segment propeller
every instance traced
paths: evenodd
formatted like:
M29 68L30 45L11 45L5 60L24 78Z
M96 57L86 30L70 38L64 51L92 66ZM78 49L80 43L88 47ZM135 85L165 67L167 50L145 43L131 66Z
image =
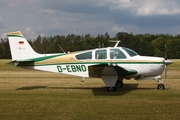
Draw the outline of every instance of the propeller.
M167 61L165 58L164 62L165 66L165 80L166 82L167 74L167 66L173 63L173 61L167 59Z
M173 63L173 61L172 61L167 58L167 54L166 43L165 44L165 58L164 62L165 66L165 80L166 82L167 74L167 65L169 65Z

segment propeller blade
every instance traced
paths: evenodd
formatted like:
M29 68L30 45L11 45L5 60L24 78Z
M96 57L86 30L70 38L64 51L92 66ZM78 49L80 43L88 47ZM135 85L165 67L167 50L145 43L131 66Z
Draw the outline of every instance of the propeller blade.
M165 82L167 78L167 65L165 65Z
M169 60L167 57L167 45L166 42L164 48L165 46L165 58L164 59L165 69L164 73L165 71L165 82L167 78L167 66L173 63L173 61Z
M168 59L166 59L164 60L165 68L165 82L167 78L167 66L173 63L174 62Z

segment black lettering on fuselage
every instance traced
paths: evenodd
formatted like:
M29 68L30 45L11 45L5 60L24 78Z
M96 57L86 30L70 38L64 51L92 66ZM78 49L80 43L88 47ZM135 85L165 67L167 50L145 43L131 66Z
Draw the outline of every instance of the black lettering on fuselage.
M61 66L57 66L58 72L64 72L62 71L73 72L86 72L87 70L85 65L66 65L65 67Z

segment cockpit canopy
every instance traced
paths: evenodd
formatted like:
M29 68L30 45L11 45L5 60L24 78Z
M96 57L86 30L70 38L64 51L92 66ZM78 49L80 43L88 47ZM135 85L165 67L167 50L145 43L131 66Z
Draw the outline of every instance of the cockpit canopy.
M116 48L104 48L92 50L88 51L75 55L75 58L78 60L85 60L89 59L87 60L94 59L98 60L101 59L125 59L129 57L133 57L139 55L136 52L128 48L124 47L120 47Z

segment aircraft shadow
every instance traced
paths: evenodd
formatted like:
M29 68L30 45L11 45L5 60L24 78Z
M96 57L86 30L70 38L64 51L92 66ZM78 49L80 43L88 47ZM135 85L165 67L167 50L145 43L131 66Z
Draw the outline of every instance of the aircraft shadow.
M43 89L48 87L46 86L29 86L27 87L23 87L15 89L18 90L29 90L40 89L44 88Z
M124 87L122 88L118 88L117 91L107 91L107 88L105 87L97 87L99 88L95 87L97 88L93 87L56 87L40 86L30 86L18 88L15 90L28 90L43 89L77 89L88 90L92 90L93 94L96 96L121 96L130 92L134 90L144 90L157 89L155 88L138 88L138 85L140 84L124 84Z
M126 94L132 91L137 90L151 90L156 89L157 91L157 88L156 87L150 88L138 88L138 85L140 84L124 84L124 87L122 88L118 88L117 91L107 91L107 88L105 87L56 87L40 86L30 86L18 88L15 90L27 90L27 91L39 89L61 89L59 90L64 89L75 89L79 90L77 89L88 90L92 90L92 91L95 97L96 96L121 96ZM170 89L171 88L166 88L166 90Z
M117 91L107 91L107 87L100 88L94 89L92 89L94 95L97 96L121 96L130 92L134 90L137 90L138 88L138 84L124 84L124 87L122 88L118 88Z

